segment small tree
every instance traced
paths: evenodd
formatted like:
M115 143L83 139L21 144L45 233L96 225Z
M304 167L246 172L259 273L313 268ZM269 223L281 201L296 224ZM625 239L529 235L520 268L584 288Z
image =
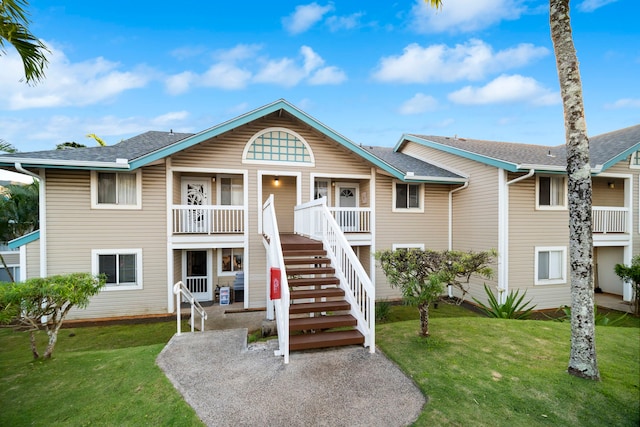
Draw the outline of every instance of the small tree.
M96 295L105 284L105 278L101 276L94 276L88 273L74 273L66 275L58 275L45 278L32 278L23 283L0 283L0 324L10 324L17 328L28 331L30 335L31 350L35 360L40 357L37 346L35 333L43 326L48 336L48 344L42 358L50 359L56 343L59 330L66 316L72 307L85 308L88 304L91 296Z
M417 306L420 314L420 334L425 337L429 337L429 304L438 299L443 292L446 284L452 285L466 291L461 279L468 281L473 274L478 274L485 277L489 277L493 274L489 264L495 255L494 251L476 253L472 252L424 250L412 249L378 251L374 254L392 287L400 288L404 299L409 303Z
M624 264L616 264L614 272L623 280L632 282L634 295L635 295L635 314L640 314L640 255L633 258L631 266L627 266Z

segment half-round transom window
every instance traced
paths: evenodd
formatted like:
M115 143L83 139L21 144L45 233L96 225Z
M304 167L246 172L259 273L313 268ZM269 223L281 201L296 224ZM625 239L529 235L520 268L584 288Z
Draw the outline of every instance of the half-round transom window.
M313 155L307 142L298 134L290 130L282 128L271 128L262 131L252 137L245 149L243 160L250 162L269 163L293 163L313 165L314 161Z

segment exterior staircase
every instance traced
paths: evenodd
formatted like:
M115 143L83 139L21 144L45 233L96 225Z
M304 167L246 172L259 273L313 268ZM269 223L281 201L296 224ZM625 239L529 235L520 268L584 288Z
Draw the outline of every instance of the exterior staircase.
M290 332L289 345L290 350L298 350L363 344L365 340L363 335L356 329L357 319L350 314L351 306L344 298L345 294L339 285L339 279L335 277L335 270L331 265L321 242L297 235L283 233L280 237L286 273L290 290L290 317L289 328Z

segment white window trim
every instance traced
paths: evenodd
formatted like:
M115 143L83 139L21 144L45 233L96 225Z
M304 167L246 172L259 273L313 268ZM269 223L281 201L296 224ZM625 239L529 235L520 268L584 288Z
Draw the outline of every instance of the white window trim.
M568 180L566 176L562 175L555 175L543 174L541 175L536 175L535 201L536 210L549 210L564 211L568 210ZM562 176L564 184L563 197L563 204L556 206L548 206L539 204L539 192L540 188L539 179L541 177L557 177Z
M392 245L392 250L394 251L400 249L418 249L424 251L425 247L423 243L395 243L393 244Z
M136 204L129 205L111 204L104 203L100 205L97 200L98 196L98 173L101 171L91 171L91 208L94 209L121 210L140 210L142 207L142 188L141 169L134 172L128 172L110 171L106 173L114 173L118 174L127 173L127 174L132 173L136 175Z
M246 251L244 247L236 247L227 246L223 247L217 248L217 275L220 277L231 277L235 276L238 272L243 271L246 265ZM222 251L225 249L238 250L242 250L243 254L243 269L241 270L226 272L228 271L222 271Z
M419 183L405 182L398 180L392 180L392 212L407 213L424 213L425 203L425 198L424 194L425 192L424 183ZM419 192L420 200L419 198L420 208L396 208L396 188L397 184L415 185L419 185Z
M287 165L294 165L298 167L315 167L315 158L310 146L306 139L296 132L290 129L282 127L271 127L262 130L253 135L245 146L242 156L242 164L249 164L276 165L280 166ZM299 140L300 140L307 150L309 154L310 162L290 162L266 160L262 160L246 159L250 148L258 137L266 133L275 131L285 132L294 136Z
M92 267L92 275L99 275L99 255L117 255L136 254L136 279L137 283L134 285L118 285L106 286L101 290L104 291L139 290L143 289L142 248L135 248L131 249L95 249L91 251Z
M541 247L535 247L534 268L534 285L550 285L567 284L567 246L543 246ZM561 269L562 273L562 277L559 279L538 279L538 275L539 255L540 252L553 252L558 251L563 252L561 257L563 264Z

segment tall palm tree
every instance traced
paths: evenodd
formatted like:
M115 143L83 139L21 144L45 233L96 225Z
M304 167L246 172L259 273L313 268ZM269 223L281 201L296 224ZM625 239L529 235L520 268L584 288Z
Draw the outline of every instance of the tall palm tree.
M17 148L8 142L2 139L0 139L0 152L12 153L16 153L18 151Z
M25 0L0 0L0 56L6 53L5 47L5 43L12 45L17 51L21 58L23 63L26 80L27 84L35 84L43 80L45 76L44 71L48 63L46 54L50 52L46 45L30 32L29 27L30 22L26 8L29 3Z
M589 144L584 109L582 87L577 56L573 40L570 19L569 0L550 0L550 27L563 103L566 140L570 228L570 239L569 250L570 254L571 314L571 346L568 372L573 375L599 381L600 375L596 359L594 298L592 220L592 185L590 169Z
M550 27L563 103L566 141L568 184L568 198L570 222L570 245L571 321L571 346L568 373L580 377L599 381L600 375L597 363L595 341L595 322L593 280L593 252L591 207L592 209L592 188L589 157L589 142L587 133L579 65L573 40L569 12L569 0L550 0ZM432 7L441 8L443 4L442 0L423 0Z

